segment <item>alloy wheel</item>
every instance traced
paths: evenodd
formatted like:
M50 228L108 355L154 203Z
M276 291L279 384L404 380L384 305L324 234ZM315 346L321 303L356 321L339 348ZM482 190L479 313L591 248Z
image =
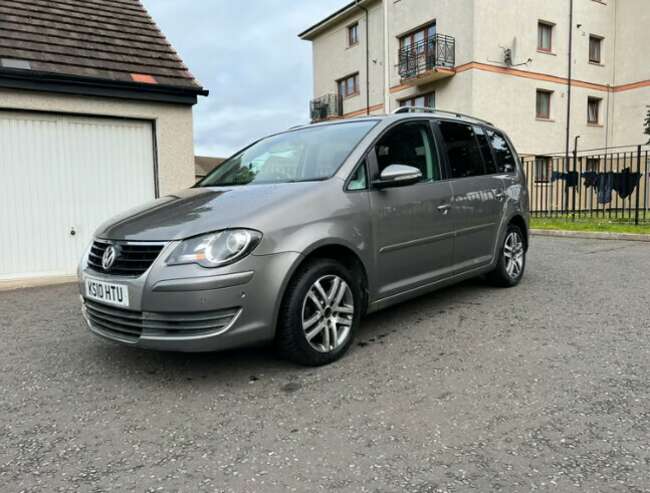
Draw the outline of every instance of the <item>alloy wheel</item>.
M332 352L345 344L350 334L354 316L354 300L352 291L346 282L341 277L334 275L328 275L320 278L310 287L303 302L302 315L302 326L306 339L313 349L323 353Z
M507 236L504 247L504 262L507 275L514 280L518 279L523 274L524 258L524 246L523 241L518 232L513 231Z

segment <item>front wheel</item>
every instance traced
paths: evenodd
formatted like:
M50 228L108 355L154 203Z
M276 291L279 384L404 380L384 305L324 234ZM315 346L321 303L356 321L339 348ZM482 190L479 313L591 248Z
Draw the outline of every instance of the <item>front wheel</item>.
M504 241L500 250L500 255L498 263L494 271L488 274L488 280L499 286L506 287L512 287L517 285L523 277L526 264L526 252L523 233L519 227L513 224L509 224Z
M344 355L352 344L355 332L360 322L362 307L361 286L348 269L334 260L319 259L310 262L299 270L289 284L280 314L276 342L280 353L286 358L299 364L310 366L321 366L335 361Z

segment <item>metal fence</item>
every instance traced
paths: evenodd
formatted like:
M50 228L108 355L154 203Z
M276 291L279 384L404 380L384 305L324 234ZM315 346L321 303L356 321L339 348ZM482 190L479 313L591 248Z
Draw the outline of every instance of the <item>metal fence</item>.
M532 217L549 218L564 218L572 220L591 219L603 219L614 222L638 224L647 224L650 220L649 205L650 180L649 147L639 146L630 151L624 149L599 153L574 153L568 160L564 157L542 156L523 159L530 198L530 209Z

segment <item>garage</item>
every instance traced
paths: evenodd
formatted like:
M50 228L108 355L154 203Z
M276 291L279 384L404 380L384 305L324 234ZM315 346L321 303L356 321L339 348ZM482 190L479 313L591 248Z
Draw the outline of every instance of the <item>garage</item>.
M114 216L156 198L191 186L195 181L193 129L193 108L199 97L209 94L193 76L138 0L109 0L100 2L81 0L52 0L46 3L27 0L12 0L0 11L0 286L58 281L75 275L77 264L99 225Z
M153 130L151 122L124 119L81 117L43 113L0 111L0 160L4 176L0 184L0 224L4 225L0 243L0 280L37 276L64 276L74 274L76 266L95 229L108 218L154 198L156 194L156 179ZM42 245L46 245L47 255L36 254Z

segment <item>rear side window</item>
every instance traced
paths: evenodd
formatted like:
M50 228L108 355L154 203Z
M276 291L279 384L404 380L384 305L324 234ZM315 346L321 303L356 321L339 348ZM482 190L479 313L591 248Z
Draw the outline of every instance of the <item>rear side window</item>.
M473 127L466 124L452 122L442 121L439 125L442 136L446 145L447 153L451 169L452 178L463 178L484 175L486 172L477 139Z
M479 126L474 126L474 131L476 135L485 165L487 174L493 174L497 173L497 166L487 137L485 132L483 128Z
M487 130L487 135L496 157L497 171L500 173L513 173L516 168L516 161L514 153L507 141L500 133L492 130Z

